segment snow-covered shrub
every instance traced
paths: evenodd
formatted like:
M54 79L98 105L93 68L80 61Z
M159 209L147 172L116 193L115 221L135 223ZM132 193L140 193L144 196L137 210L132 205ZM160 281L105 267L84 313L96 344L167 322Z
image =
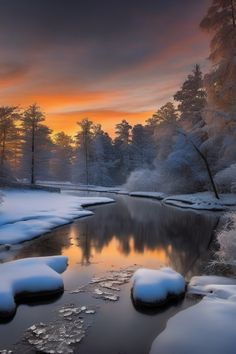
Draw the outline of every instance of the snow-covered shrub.
M0 192L0 204L4 203L3 202L3 193Z
M134 191L160 191L161 189L161 174L159 170L155 169L156 170L146 169L141 169L131 172L124 186L125 189L131 192Z
M217 254L219 258L220 262L230 264L236 264L236 212L231 213L226 215L226 220L224 228L218 233L217 238L220 248Z
M219 172L215 175L215 180L218 186L219 191L223 193L224 192L231 192L232 185L233 186L236 182L236 163L235 163Z

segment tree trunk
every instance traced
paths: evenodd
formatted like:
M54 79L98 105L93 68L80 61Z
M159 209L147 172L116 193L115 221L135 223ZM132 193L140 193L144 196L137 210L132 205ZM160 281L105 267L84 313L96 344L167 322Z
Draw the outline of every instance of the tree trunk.
M32 127L32 135L31 152L31 184L35 184L35 123L33 120Z
M88 147L87 138L85 134L84 135L84 140L85 156L85 161L86 177L86 185L90 184L89 183L88 165Z
M2 146L1 161L1 167L3 173L4 164L5 156L6 140L6 129L4 126L3 135Z
M201 158L203 161L206 167L207 172L213 189L215 196L218 199L220 199L216 186L214 182L214 181L210 167L207 159L197 146L194 144L192 140L188 138L188 139Z
M235 29L236 28L236 24L235 11L234 4L234 0L231 0L231 8L232 16L233 28Z

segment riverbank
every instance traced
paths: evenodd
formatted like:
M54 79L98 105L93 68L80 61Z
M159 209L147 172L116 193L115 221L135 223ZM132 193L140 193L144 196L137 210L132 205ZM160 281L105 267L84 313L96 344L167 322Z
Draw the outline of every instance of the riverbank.
M30 240L50 231L56 227L64 225L71 222L75 219L94 214L91 211L83 209L83 207L113 202L112 198L100 197L80 197L57 193L53 193L46 191L37 190L11 189L0 189L0 193L2 197L2 202L0 205L0 244L15 244Z

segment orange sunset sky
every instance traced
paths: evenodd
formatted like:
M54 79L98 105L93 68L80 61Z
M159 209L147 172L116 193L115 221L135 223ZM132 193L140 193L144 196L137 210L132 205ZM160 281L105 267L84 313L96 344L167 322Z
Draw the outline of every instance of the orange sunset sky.
M163 1L153 0L141 1L107 0L69 1L61 0L43 1L31 0L2 0L0 4L0 43L1 47L0 70L1 105L15 104L23 108L34 102L40 105L46 116L46 123L55 131L63 130L72 135L76 130L76 122L86 117L102 125L104 130L114 135L114 125L124 118L132 124L144 122L159 107L170 99L195 64L199 62L204 72L207 67L208 44L209 38L201 32L198 25L207 10L209 1L169 0Z

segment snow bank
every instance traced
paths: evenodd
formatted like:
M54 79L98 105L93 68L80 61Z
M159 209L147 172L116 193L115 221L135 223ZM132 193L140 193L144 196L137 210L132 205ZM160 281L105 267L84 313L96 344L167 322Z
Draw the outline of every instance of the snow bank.
M4 203L0 207L0 244L15 244L32 239L58 226L71 222L75 218L91 215L93 213L87 210L83 210L82 207L85 206L112 202L113 199L96 197L97 198L87 197L85 198L57 193L52 193L43 191L9 190L4 190Z
M151 198L159 200L163 200L166 196L166 194L159 192L148 192L139 191L135 192L132 192L129 194L130 196L141 197Z
M217 253L220 263L235 265L236 265L236 214L235 212L233 213L227 213L225 216L225 220L226 220L224 228L217 234L217 241L220 247L219 251Z
M236 307L236 279L232 279L224 277L212 276L199 276L191 279L188 289L189 293L194 294L206 295L198 304L183 311L174 316L168 321L166 329L156 338L152 345L150 354L168 354L172 353L179 354L207 354L211 353L218 354L234 354L236 344L235 329Z
M180 312L169 320L166 328L154 341L151 348L150 354L168 354L172 353L179 354L223 354L235 354L236 341L235 330L236 306L236 302L235 298L230 301L213 297L205 297L200 303L185 310Z
M221 195L219 200L215 198L213 194L209 192L203 192L201 193L190 194L182 195L170 196L165 198L164 201L165 204L173 205L178 207L195 209L198 210L204 210L221 211L225 210L229 207L236 206L236 194L225 194Z
M20 296L39 295L43 293L55 293L63 290L63 281L61 277L58 273L62 273L66 269L68 260L67 257L61 256L54 256L52 257L48 257L28 258L5 263L0 265L0 317L7 317L13 315L16 309L15 297Z
M139 303L145 305L160 305L165 304L168 300L172 299L177 298L183 295L185 291L185 280L181 275L170 268L164 268L157 270L147 269L143 268L136 271L133 276L133 282L132 295L135 303Z

